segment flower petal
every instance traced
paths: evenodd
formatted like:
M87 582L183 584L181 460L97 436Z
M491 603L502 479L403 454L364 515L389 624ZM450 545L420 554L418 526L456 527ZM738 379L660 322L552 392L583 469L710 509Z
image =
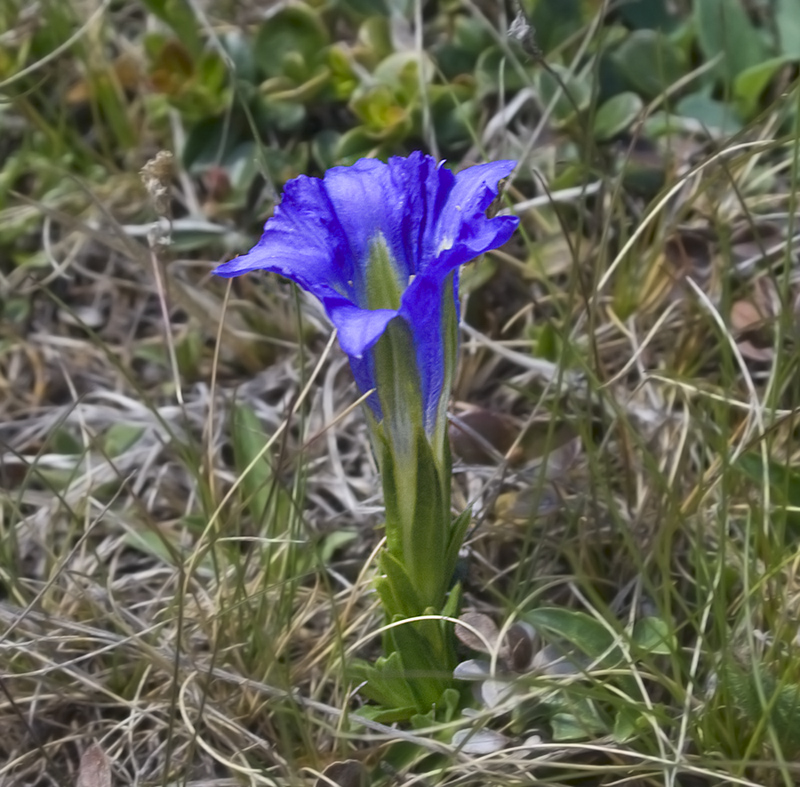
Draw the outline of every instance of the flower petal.
M326 172L324 182L326 192L340 223L350 257L353 262L356 291L360 290L359 284L364 282L372 244L378 234L382 235L399 269L399 278L406 282L413 271L413 263L404 252L404 240L406 233L404 221L413 194L394 181L392 168L380 161L372 159L363 159L348 167L334 167Z
M414 339L417 365L421 381L423 410L426 431L430 432L437 415L438 406L445 377L445 326L444 299L452 296L457 308L457 277L450 287L450 293L445 292L445 281L442 277L419 274L411 283L403 296L400 312L411 328Z
M329 298L324 301L327 314L338 331L338 338L341 348L349 357L351 369L359 391L364 393L376 387L376 380L372 356L369 351L384 332L388 323L398 315L397 311L384 309L372 311L358 308L343 298ZM382 420L382 412L378 395L374 393L366 400L378 421Z
M229 277L260 269L277 273L294 281L305 289L321 298L333 293L347 296L351 289L348 283L353 279L353 260L350 254L346 237L321 180L301 175L286 184L282 202L275 209L274 215L267 220L261 239L249 252L217 267L214 274Z
M511 173L516 165L514 161L498 161L466 168L455 176L455 183L437 219L436 231L431 241L434 258L433 265L437 270L449 270L474 259L484 252L504 244L511 237L520 220L514 216L486 217L486 211L499 192L498 181Z
M324 305L331 321L338 330L338 340L343 351L349 356L362 357L378 340L391 320L398 315L397 311L389 309L368 310L359 308L343 298L327 298Z

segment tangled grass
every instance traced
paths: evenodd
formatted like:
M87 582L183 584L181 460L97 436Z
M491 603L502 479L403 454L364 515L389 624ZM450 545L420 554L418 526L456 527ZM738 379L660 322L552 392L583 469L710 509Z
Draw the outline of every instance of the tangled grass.
M0 230L14 229L14 258L0 268L0 785L256 785L297 784L578 785L791 785L799 782L798 572L795 414L798 391L797 136L775 134L798 103L795 83L735 139L684 129L654 145L632 135L606 152L611 166L591 165L589 185L560 187L557 163L572 142L551 125L533 87L487 107L475 144L461 159L518 157L521 173L507 185L505 209L519 213L523 228L514 242L465 271L461 365L452 412L457 500L473 506L475 523L464 550L465 611L482 613L505 633L518 620L537 620L531 654L548 652L568 625L582 627L567 644L591 657L561 673L527 664L502 679L515 685L494 704L480 682L466 712L406 727L376 722L347 674L349 660L378 653L383 622L371 587L381 510L375 464L347 366L316 304L276 279L210 280L213 264L248 243L243 225L178 160L141 180L137 172L170 139L177 146L186 133L176 112L127 155L69 169L76 98L59 85L63 125L36 115L24 94L2 115L17 162L26 153L25 178L16 171L0 212ZM114 21L139 18L132 4L104 4L87 14L74 39L91 43L99 28L121 49L134 46ZM41 74L63 62L77 74L98 51L65 46L32 64ZM64 157L41 159L18 128L58 137ZM664 175L661 187L638 192L625 177L650 166ZM496 672L503 645L500 634L483 648ZM6 36L23 40L31 20L20 15ZM134 92L125 107L136 119L145 97ZM591 634L607 643L602 654L585 653ZM120 133L107 115L94 135ZM585 29L584 51L601 33L595 23ZM466 11L489 25L494 17L466 3ZM189 4L213 33L219 21ZM63 173L51 189L46 167ZM556 610L548 629L541 610Z

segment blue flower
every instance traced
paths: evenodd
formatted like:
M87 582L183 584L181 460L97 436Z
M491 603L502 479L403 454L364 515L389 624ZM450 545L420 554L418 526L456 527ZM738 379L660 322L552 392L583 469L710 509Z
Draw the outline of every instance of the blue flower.
M416 152L406 158L395 157L386 162L364 158L351 166L330 168L321 179L301 175L285 185L283 200L267 223L259 243L247 253L219 266L214 273L227 278L260 269L275 272L297 283L320 300L338 332L339 343L350 359L355 379L362 392L375 388L375 370L370 351L392 320L399 318L408 325L414 346L426 431L432 428L442 392L446 362L444 316L449 297L457 307L457 267L508 241L519 222L513 216L487 217L486 210L498 193L498 181L512 172L516 162L500 161L469 167L455 175L429 156ZM377 418L381 419L380 401L373 395L369 403Z

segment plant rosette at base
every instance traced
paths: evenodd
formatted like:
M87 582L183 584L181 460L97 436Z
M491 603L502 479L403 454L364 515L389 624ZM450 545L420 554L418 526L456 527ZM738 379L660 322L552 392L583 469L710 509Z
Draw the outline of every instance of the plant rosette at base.
M449 591L470 513L451 516L451 467L447 431L447 407L457 361L458 341L458 267L507 242L519 223L514 216L487 217L486 210L498 194L498 183L516 167L512 160L472 166L456 174L418 151L407 158L363 159L348 167L333 167L320 179L303 175L289 182L258 244L247 253L217 267L216 275L231 277L257 270L273 271L293 281L319 299L336 329L359 389L368 395L368 419L384 488L386 546L380 556L377 587L389 624L384 640L386 656L375 665L361 664L357 671L365 683L361 692L383 705L387 718L428 712L439 703L452 704L450 685L454 659L452 627L440 620L406 621L420 616L457 614L458 590Z

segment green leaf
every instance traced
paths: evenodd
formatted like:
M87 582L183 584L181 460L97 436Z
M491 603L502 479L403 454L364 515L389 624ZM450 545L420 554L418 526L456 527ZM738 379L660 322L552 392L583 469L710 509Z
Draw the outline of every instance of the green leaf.
M0 317L5 321L13 325L17 325L21 324L27 320L31 311L31 303L29 297L24 296L14 297L12 296L0 302Z
M414 50L394 53L383 59L373 72L373 77L378 83L389 87L408 102L419 94L420 86L420 73L422 79L426 84L431 82L435 75L435 66L430 57L423 52L421 59Z
M504 51L495 46L484 51L480 56L476 64L474 74L477 86L477 93L479 97L499 91L501 84L505 92L516 91L528 86L526 77L520 74L519 69L513 67Z
M112 425L105 433L103 441L104 452L110 457L117 457L124 453L136 443L141 437L144 432L143 427L136 425L123 422L119 422Z
M448 149L463 147L471 141L471 130L477 127L480 113L480 103L474 100L460 100L453 105L454 97L450 95L445 97L434 104L432 108L432 116L437 138L442 146Z
M151 530L127 530L122 538L126 546L156 558L167 565L175 565L175 556L180 554L180 549L176 543L171 550L166 544L164 536Z
M745 717L751 727L760 724L766 712L783 751L783 755L795 758L800 752L800 684L776 680L763 666L755 666L758 671L758 680L752 672L742 670L738 665L728 665L724 670L725 681L739 710ZM757 680L760 684L764 699L762 703Z
M66 428L60 424L50 435L49 440L52 452L59 454L80 456L85 452L85 448L81 442Z
M336 4L344 6L356 13L363 15L382 14L388 14L388 8L385 0L335 0Z
M238 80L251 83L256 82L256 66L250 39L242 34L240 30L233 29L223 33L220 37L220 43L232 62L235 75Z
M734 108L730 105L713 99L704 93L694 93L684 97L676 104L676 111L682 116L695 119L710 131L723 135L732 135L741 130L742 125Z
M570 643L592 659L596 659L605 654L604 663L617 662L620 657L619 649L615 644L615 638L611 631L594 618L580 611L549 607L543 607L523 614L523 619L544 635L553 635Z
M311 154L315 164L319 167L320 170L324 171L334 166L337 160L337 149L341 139L341 135L338 131L331 129L324 129L316 134L313 138L311 145Z
M350 664L347 671L352 680L357 683L366 682L359 690L364 696L380 704L384 709L400 715L395 720L405 720L419 710L417 700L406 679L405 670L399 652L392 652L388 656L379 658L374 665L361 660L356 660Z
M340 44L335 44L327 49L326 65L330 74L330 87L334 97L339 100L349 100L359 83L347 50Z
M244 199L258 171L258 167L253 165L257 159L256 144L251 140L246 140L236 145L225 155L220 164L228 175L234 193Z
M626 39L614 52L611 57L618 70L631 86L646 97L651 98L658 96L685 74L687 65L682 51L672 40L662 33L652 30L638 30L629 35Z
M472 508L467 508L452 521L448 538L447 550L443 560L443 569L448 575L448 582L452 581L458 560L458 556L464 541L464 538L472 520Z
M359 690L364 696L382 705L385 710L392 711L397 720L405 720L418 713L426 713L441 702L445 708L449 708L451 696L444 694L452 682L452 668L442 663L430 646L430 641L423 629L429 625L436 628L436 621L423 621L397 626L388 631L391 651L388 656L379 658L374 665L357 659L348 669L348 675L356 682L367 682Z
M183 165L192 172L199 172L211 165L220 165L224 158L233 148L239 136L240 129L225 118L209 118L194 125L188 134L181 155Z
M638 28L668 31L676 25L677 14L674 10L672 0L628 0L620 6L617 12L630 28Z
M642 716L636 709L629 706L621 706L616 714L612 734L614 741L621 744L626 742L633 738L637 731L642 720Z
M493 41L489 32L490 28L482 21L468 16L459 15L455 19L453 25L454 32L451 38L434 46L432 51L436 62L446 80L450 82L460 74L473 74L478 57L483 51L492 47Z
M395 651L400 654L408 687L414 695L419 712L426 713L435 705L445 689L453 683L452 674L455 664L446 661L445 643L437 620L425 620L396 626L388 632ZM434 610L427 610L428 614Z
M800 0L774 0L775 27L780 41L780 49L783 55L795 59L800 58Z
M169 26L194 57L198 57L203 49L203 43L199 33L196 17L188 0L143 0L145 7L152 13Z
M739 0L704 0L694 3L694 13L698 43L702 52L709 61L720 56L720 61L714 69L716 74L727 84L731 85L736 76L745 70L762 62L769 57L769 52L760 32L751 24L743 3Z
M377 84L366 91L354 96L350 103L351 108L356 115L365 125L374 138L380 138L390 134L402 134L402 126L408 126L409 121L407 110L398 99L393 89L387 85Z
M765 476L770 487L774 502L778 508L800 509L800 474L791 466L769 460L765 469L761 455L755 451L740 456L734 466L760 488L763 484ZM800 510L789 510L784 512L787 530L795 537L800 536Z
M461 703L461 693L456 689L451 687L444 690L430 711L424 714L417 714L410 719L412 727L416 729L422 729L429 728L438 721L448 723L454 719L458 713Z
M255 113L259 123L266 127L286 132L297 130L306 118L307 110L303 103L278 99L272 96L263 96L258 102Z
M328 33L317 12L303 4L293 4L285 7L266 20L259 30L253 50L257 64L267 78L283 75L287 58L299 57L306 65L309 79L315 67L324 56L324 49L329 43Z
M668 623L662 619L653 616L649 616L637 620L633 627L632 640L635 646L650 653L658 655L668 655L676 650L676 641Z
M334 530L323 537L318 548L318 557L321 565L326 566L330 564L334 555L339 549L356 540L360 537L360 533L356 530Z
M378 697L374 695L368 684L359 690L367 698L379 703L378 705L367 705L359 708L358 715L371 720L384 724L389 725L410 720L417 715L417 709L415 705L411 705L403 707L394 704L389 701L385 703Z
M283 530L284 518L280 512L288 510L289 499L285 490L275 481L269 459L269 453L262 454L267 439L253 410L247 405L237 404L233 409L232 430L232 438L236 468L240 475L243 500L255 522L264 525L268 534L276 535Z
M643 136L651 139L666 135L668 136L681 133L690 122L680 116L661 110L657 110L648 116L642 124Z
M359 158L373 156L379 148L381 141L376 134L364 126L356 126L343 133L338 141L335 152L335 157L337 161L347 164L353 163Z
M176 359L181 376L187 379L196 379L197 377L204 350L203 339L198 330L188 330L177 344L175 348Z
M358 32L358 40L360 45L364 47L368 61L375 65L394 52L391 27L388 18L383 16L370 16L361 25Z
M643 108L643 100L634 92L623 92L616 95L601 105L596 114L594 121L593 132L596 139L600 141L608 140L623 132L632 124Z
M420 614L423 607L415 588L400 560L385 549L379 556L379 563L380 569L384 575L376 580L376 588L381 599L384 610L390 619L397 615L408 617Z
M530 22L536 32L537 45L546 53L556 48L566 40L580 31L586 21L584 11L586 4L578 0L539 0L535 2L531 0L525 0L523 7L532 10L530 14Z
M740 116L746 120L757 114L761 96L765 89L778 71L788 63L792 62L793 58L782 56L780 57L772 58L744 70L735 78L733 89L734 98Z
M557 712L550 719L554 741L561 742L586 739L596 735L607 733L607 726L599 715L593 702L586 698L581 698L577 701L568 703L569 712Z
M587 80L573 74L566 68L557 64L552 64L549 70L541 70L537 72L535 82L540 99L544 106L549 106L555 97L555 104L550 118L555 127L562 127L575 118L578 112L582 112L590 105L592 89Z

